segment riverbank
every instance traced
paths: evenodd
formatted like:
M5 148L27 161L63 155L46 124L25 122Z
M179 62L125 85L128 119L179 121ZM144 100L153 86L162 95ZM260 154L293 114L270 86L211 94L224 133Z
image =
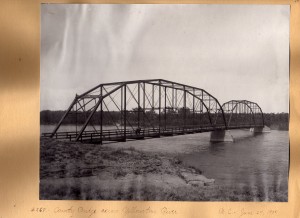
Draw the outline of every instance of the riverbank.
M284 201L285 194L273 196L266 196L262 190L248 187L239 188L227 186L216 185L213 178L206 178L201 171L182 163L179 156L174 153L166 153L150 151L144 151L138 150L134 147L128 147L123 148L114 144L98 145L69 142L63 142L52 139L43 139L42 137L41 142L40 199L61 199L104 200L156 200L165 201L169 200L176 201L263 201Z

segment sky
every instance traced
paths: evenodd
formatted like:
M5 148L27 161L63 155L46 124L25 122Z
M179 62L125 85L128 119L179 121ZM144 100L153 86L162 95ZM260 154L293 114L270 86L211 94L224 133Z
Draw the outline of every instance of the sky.
M148 5L70 4L41 4L41 59L40 66L41 80L40 87L41 91L40 110L66 110L74 98L76 93L80 94L101 83L146 79L164 79L189 85L204 89L219 100L221 104L230 100L248 100L258 103L265 113L280 113L289 111L289 24L290 10L289 5Z

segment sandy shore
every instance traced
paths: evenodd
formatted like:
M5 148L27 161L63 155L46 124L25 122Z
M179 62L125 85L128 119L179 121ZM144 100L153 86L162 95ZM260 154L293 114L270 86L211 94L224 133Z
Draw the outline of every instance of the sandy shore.
M168 200L183 201L213 201L226 200L230 201L253 200L253 196L258 200L264 200L260 193L256 190L246 188L241 190L236 190L235 187L225 187L216 186L213 178L207 178L198 170L189 166L183 165L175 152L154 152L154 149L148 150L143 149L138 150L133 146L127 146L140 142L136 141L121 147L122 143L100 145L76 143L72 142L63 142L52 139L46 139L42 138L40 153L41 159L40 166L40 199L71 199L118 200L157 200L164 201Z

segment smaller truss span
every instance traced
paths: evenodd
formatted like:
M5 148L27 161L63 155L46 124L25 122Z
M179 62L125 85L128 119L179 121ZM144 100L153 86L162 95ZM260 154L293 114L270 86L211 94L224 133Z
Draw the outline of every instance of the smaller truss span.
M261 107L256 103L251 101L245 100L232 100L223 104L222 106L228 127L228 129L233 129L234 127L238 127L242 128L244 126L245 128L252 127L263 127L264 125L264 116Z

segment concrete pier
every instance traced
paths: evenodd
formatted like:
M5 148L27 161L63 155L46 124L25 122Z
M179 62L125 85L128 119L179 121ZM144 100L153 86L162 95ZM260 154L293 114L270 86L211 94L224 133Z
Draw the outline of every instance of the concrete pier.
M271 131L269 127L265 126L264 127L260 127L250 128L250 131L256 133L270 133Z
M234 142L234 139L230 132L230 130L214 130L216 131L212 131L211 134L210 141L213 142Z

